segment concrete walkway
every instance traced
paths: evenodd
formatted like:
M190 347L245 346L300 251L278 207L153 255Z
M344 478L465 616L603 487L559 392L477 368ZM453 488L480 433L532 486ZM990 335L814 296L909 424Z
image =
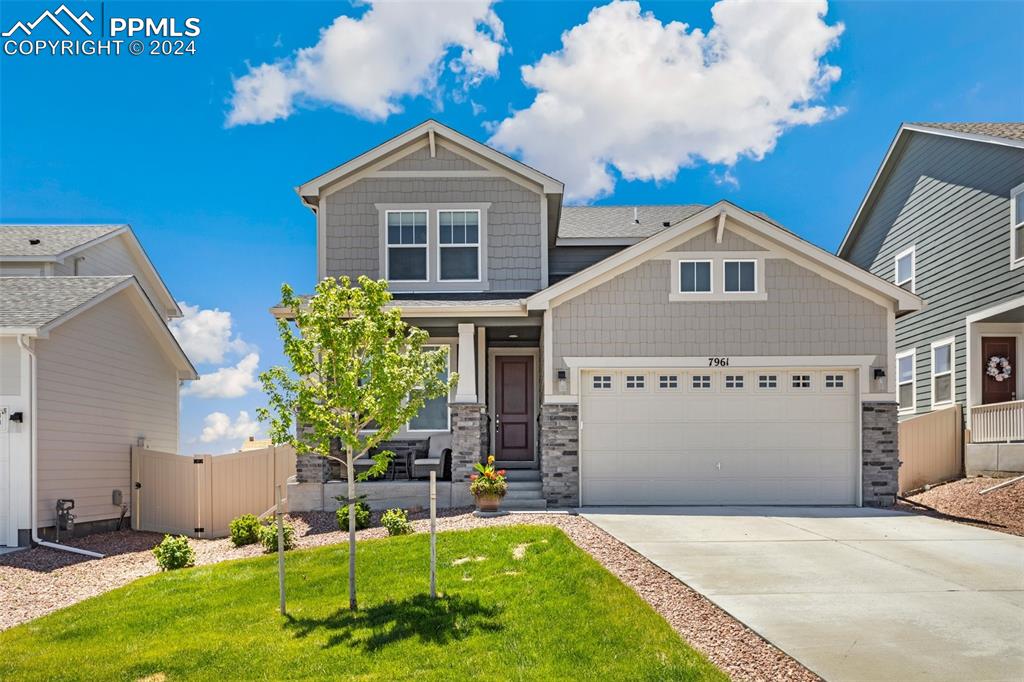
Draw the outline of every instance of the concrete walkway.
M852 680L1024 680L1024 538L921 516L881 510L846 508L761 507L609 508L583 509L584 516L699 592L822 677L832 682Z

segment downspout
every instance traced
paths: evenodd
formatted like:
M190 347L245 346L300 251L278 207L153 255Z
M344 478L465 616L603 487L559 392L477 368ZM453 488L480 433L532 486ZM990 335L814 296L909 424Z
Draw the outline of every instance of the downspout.
M29 355L30 363L30 437L29 442L31 483L30 488L30 507L31 541L37 545L96 558L104 558L104 554L42 540L38 535L38 507L37 500L38 496L37 453L37 403L36 380L36 355L27 342L27 335L18 335L18 342L22 349Z

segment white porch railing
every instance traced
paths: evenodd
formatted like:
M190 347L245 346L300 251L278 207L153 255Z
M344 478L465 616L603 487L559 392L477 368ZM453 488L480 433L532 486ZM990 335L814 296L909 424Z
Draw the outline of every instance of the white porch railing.
M975 406L970 408L971 420L971 441L975 443L988 443L1024 440L1024 400L1006 402Z

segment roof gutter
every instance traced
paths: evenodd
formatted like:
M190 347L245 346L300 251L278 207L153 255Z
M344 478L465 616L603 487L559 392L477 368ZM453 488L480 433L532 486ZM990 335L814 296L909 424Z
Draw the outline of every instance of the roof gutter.
M22 349L29 355L30 361L30 437L29 441L30 469L31 482L30 487L30 510L31 538L32 542L38 545L54 549L87 556L94 558L105 558L102 554L83 549L42 540L38 535L38 467L37 446L38 438L37 417L38 411L37 388L37 359L34 351L26 340L27 335L18 335L18 342Z

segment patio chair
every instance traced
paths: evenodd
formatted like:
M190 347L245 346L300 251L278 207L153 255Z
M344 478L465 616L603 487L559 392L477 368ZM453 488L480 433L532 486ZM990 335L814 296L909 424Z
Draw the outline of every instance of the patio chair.
M426 456L413 460L413 478L428 478L431 471L435 471L439 480L451 480L451 449L452 437L450 433L430 436Z

